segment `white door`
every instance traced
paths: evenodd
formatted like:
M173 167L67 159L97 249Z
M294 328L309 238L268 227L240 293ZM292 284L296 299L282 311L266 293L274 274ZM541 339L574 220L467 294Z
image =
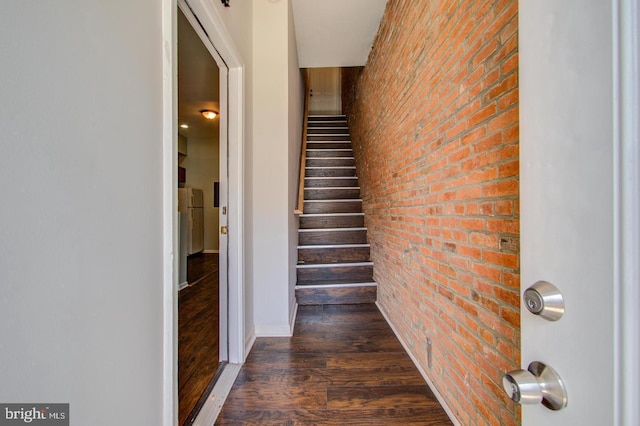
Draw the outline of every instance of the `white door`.
M310 95L309 110L311 114L323 114L330 115L342 113L341 94L341 77L340 68L315 68L309 70L310 80Z
M228 218L230 213L228 203L228 122L229 118L228 103L228 67L212 44L210 39L203 30L199 21L194 15L186 0L179 0L178 5L215 61L219 69L219 103L220 107L219 124L219 224L219 323L219 361L229 361L228 341L229 337L228 304L228 294L229 290L228 283Z
M618 251L620 199L616 196L617 186L617 87L618 69L615 55L617 39L616 1L552 0L519 0L520 31L521 215L521 292L538 280L548 281L561 289L567 310L559 321L551 322L532 314L522 304L522 368L526 369L531 361L541 361L555 369L565 382L568 396L568 407L554 412L539 404L522 406L522 425L631 425L629 417L625 422L619 416L626 397L619 390L627 378L617 372L621 344L617 334L625 322L637 331L637 319L620 316Z

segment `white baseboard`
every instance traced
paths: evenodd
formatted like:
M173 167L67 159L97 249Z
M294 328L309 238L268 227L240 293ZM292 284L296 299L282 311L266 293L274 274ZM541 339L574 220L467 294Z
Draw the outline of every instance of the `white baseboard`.
M255 333L256 337L292 337L295 325L295 318L296 320L298 305L296 300L291 308L291 312L288 324L276 325L255 325Z
M256 337L289 337L292 335L291 330L291 326L288 324L283 324L281 325L256 325L255 330Z
M405 350L424 379L442 407L452 422L456 426L461 426L460 422L456 418L449 406L446 403L439 392L414 355L411 351L409 347L397 331L393 324L384 310L377 301L376 305L380 311Z
M255 328L256 327L252 328L249 334L245 339L245 344L244 359L246 360L255 342L256 338L256 335Z
M241 368L241 364L227 364L224 368L214 387L192 425L197 426L206 426L213 425L217 419L237 377Z
M202 253L207 254L219 254L219 250L203 250Z
M189 283L186 281L179 284L179 291L184 289L185 288L189 286Z

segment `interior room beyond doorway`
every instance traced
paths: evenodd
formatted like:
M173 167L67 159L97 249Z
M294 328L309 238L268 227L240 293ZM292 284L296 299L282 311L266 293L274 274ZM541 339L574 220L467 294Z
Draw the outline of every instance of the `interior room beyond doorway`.
M220 68L185 14L179 8L178 13L178 185L179 234L180 238L178 316L178 379L179 425L190 424L197 415L212 387L220 367L221 352L220 343L220 260L226 263L226 259L219 259L219 209L216 194L220 178Z

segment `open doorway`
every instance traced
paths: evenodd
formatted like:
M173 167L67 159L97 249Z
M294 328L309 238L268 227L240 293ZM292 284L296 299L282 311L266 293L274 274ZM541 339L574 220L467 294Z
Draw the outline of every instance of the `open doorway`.
M214 385L217 377L228 358L227 347L227 265L226 234L220 232L221 226L226 226L227 144L225 119L227 78L226 67L213 48L186 4L181 2L177 13L178 63L178 219L180 248L179 252L178 339L178 425L192 424Z
M228 233L219 235L219 282L226 285L219 285L219 334L220 346L219 359L230 363L219 371L220 377L210 395L223 395L216 390L232 382L253 340L246 337L245 323L246 307L244 261L244 154L245 64L229 34L225 29L225 23L215 4L207 0L178 0L178 6L219 67L220 97L219 135L220 147L220 205L219 227L228 227ZM179 418L178 407L178 329L179 243L180 220L177 210L178 152L177 123L177 11L174 3L165 1L163 33L168 54L163 65L165 75L163 95L163 163L171 173L166 173L163 183L165 228L164 235L164 288L165 306L163 318L165 337L163 375L164 420L166 425L175 425ZM197 418L209 419L203 424L213 424L216 414L217 400L209 398Z

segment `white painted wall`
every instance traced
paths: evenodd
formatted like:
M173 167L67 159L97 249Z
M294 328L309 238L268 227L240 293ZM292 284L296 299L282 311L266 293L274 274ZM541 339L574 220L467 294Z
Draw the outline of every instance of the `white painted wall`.
M204 233L204 251L219 251L219 208L213 208L213 182L220 182L219 171L219 141L217 137L215 138L188 138L188 149L189 155L183 160L183 164L186 169L186 187L202 189L203 193Z
M299 217L293 213L297 206L300 160L302 130L304 117L304 98L305 92L304 81L298 63L297 46L292 6L290 2L288 14L288 60L289 68L288 72L289 86L289 145L288 149L289 157L288 223L289 235L289 305L291 310L295 309L295 285L297 281L296 269L298 254L297 250L298 240Z
M290 0L276 2L265 0L254 0L253 20L253 105L254 111L253 144L253 200L254 214L253 219L254 239L253 243L254 305L254 318L257 335L288 335L291 331L290 317L292 308L290 298L293 286L291 270L293 260L291 246L294 230L290 228L293 212L291 201L293 175L298 173L298 165L293 166L290 156L290 146L296 126L295 121L300 121L300 111L290 112L290 100L299 84L299 73L296 79L297 85L290 81L290 70L298 67L297 61L290 66L289 61L295 61L295 55L290 54L290 43L295 43L290 26Z
M0 402L70 402L72 424L106 426L117 424L162 425L163 406L162 193L162 64L161 3L136 0L86 1L3 1L0 17L0 125L3 137L0 173L0 281L2 288L0 295Z
M244 286L245 334L248 348L256 334L289 334L291 326L293 288L295 281L294 269L296 260L292 250L293 238L297 239L296 227L291 227L291 210L289 203L292 192L297 190L297 180L292 190L293 175L298 175L298 159L292 164L289 148L291 129L301 128L301 107L296 109L290 102L300 84L297 59L293 53L296 49L289 1L252 0L234 3L227 9L218 2L211 3L224 22L225 30L233 40L243 63L245 103L244 118L244 196L245 210L244 217L245 267ZM293 82L290 77L292 70L296 70ZM300 139L300 129L294 139ZM196 10L205 10L201 5ZM298 98L302 96L301 89Z
M180 134L178 134L178 153L183 155L184 156L188 155L188 138ZM180 156L179 158L179 164L180 162Z

